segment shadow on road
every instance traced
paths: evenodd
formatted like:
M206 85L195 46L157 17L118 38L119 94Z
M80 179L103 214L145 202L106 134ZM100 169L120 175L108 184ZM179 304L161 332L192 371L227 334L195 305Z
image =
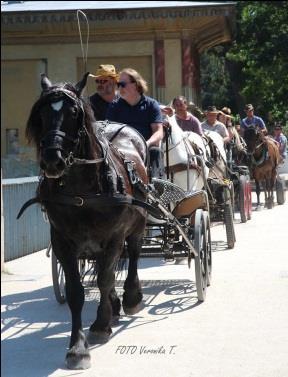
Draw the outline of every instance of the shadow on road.
M66 369L64 363L66 350L68 346L71 327L70 320L70 313L67 304L61 305L55 299L52 286L32 291L2 296L2 305L7 308L2 313L2 357L5 361L2 365L2 372L5 377L15 377L48 376L60 368ZM113 328L112 337L118 336L122 331L129 331L135 327L142 326L167 319L170 315L191 309L199 305L194 282L187 280L142 280L144 310L150 315L141 315L141 310L137 315L131 316L122 315L117 326ZM99 297L99 292L95 287L85 287L85 304L83 310L83 328L87 332L90 325L95 319ZM117 281L116 288L120 297L124 281ZM102 345L94 345L91 349L97 348Z

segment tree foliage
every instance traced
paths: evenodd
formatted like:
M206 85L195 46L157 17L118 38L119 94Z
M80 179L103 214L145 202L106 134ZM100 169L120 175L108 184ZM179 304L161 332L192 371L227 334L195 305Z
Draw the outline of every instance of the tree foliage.
M203 105L208 100L210 92L215 93L211 101L218 105L217 101L223 101L222 104L230 105L235 112L239 109L241 114L244 103L252 103L258 114L262 116L268 125L272 125L276 121L280 121L288 127L287 111L288 99L288 1L266 1L260 2L239 1L236 6L237 12L236 19L237 31L233 44L212 49L202 56L202 63L208 59L210 64L202 65L204 68L202 82L204 90L203 97ZM222 84L221 88L217 92L217 86ZM208 69L211 73L210 79L206 78L209 74ZM222 67L217 70L217 65Z

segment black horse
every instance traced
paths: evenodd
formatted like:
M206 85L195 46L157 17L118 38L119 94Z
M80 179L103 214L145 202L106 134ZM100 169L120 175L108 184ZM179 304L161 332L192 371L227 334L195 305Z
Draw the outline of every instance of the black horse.
M145 141L137 131L124 125L112 124L105 126L105 122L95 122L90 107L81 96L87 80L88 72L77 85L65 84L52 85L48 78L43 74L41 79L42 92L39 99L32 108L26 131L27 138L35 144L43 176L38 188L38 200L46 210L50 224L52 249L64 269L66 282L66 294L72 317L72 329L69 350L66 356L67 367L73 369L85 369L90 367L90 359L88 344L106 342L112 332L111 323L114 317L119 318L121 304L115 290L115 268L124 249L124 245L129 258L128 274L124 284L124 291L122 304L125 314L133 314L140 310L142 294L137 272L137 262L141 248L147 213L145 209L131 203L139 202L144 203L146 196L145 186L148 182L146 165L147 149ZM84 302L84 289L81 283L78 268L78 257L85 255L96 260L97 270L97 282L101 296L96 319L90 328L87 341L82 328L81 312Z
M279 150L274 140L268 136L264 136L262 132L253 126L245 128L244 135L244 139L247 145L247 161L251 172L251 176L255 179L256 192L257 196L257 208L260 208L260 195L261 189L260 182L262 185L265 196L265 205L269 210L274 206L273 191L275 186L277 173L277 167L280 161L280 155Z

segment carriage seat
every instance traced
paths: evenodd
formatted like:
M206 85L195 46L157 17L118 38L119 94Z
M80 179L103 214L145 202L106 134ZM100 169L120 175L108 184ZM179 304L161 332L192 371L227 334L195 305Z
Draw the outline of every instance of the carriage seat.
M209 208L209 204L207 194L204 190L198 190L194 192L189 194L179 202L177 204L172 213L176 218L189 217L198 209L208 210Z
M208 211L209 207L208 197L206 192L202 190L197 190L196 192L190 193L177 203L171 213L178 219L186 217L191 218L193 223L193 215L197 209L202 209ZM167 221L164 219L160 219L156 218L150 214L148 214L147 219L147 225L165 225Z

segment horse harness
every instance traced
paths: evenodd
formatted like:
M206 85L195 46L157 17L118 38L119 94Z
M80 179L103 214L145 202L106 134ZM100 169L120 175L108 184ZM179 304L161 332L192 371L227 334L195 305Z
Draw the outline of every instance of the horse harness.
M65 164L69 168L73 165L98 164L103 162L106 180L107 184L108 194L99 193L86 196L70 195L62 193L57 193L50 197L42 199L38 196L27 201L21 208L18 214L17 220L29 206L36 203L41 203L43 212L46 212L45 206L45 202L51 202L79 207L94 204L99 206L131 204L142 207L155 215L155 208L148 204L129 195L126 195L124 181L122 176L118 174L112 158L109 153L111 149L120 157L125 167L129 180L134 191L140 190L143 193L147 193L149 189L138 176L135 167L135 163L127 158L116 146L112 144L112 141L118 134L127 125L121 124L110 137L110 141L105 135L104 128L100 128L93 127L94 132L101 149L103 157L92 159L84 159L75 157L74 152L77 147L81 148L84 139L88 134L85 124L84 109L82 102L73 91L64 88L58 89L51 89L47 92L44 90L36 106L40 107L49 97L53 96L53 104L65 96L73 100L78 106L82 113L82 124L78 131L78 136L75 140L61 130L50 130L40 142L40 149L51 149L64 150L63 145L59 141L60 137L65 143L69 143L73 146L73 150L69 153L65 160ZM39 180L38 193L44 178ZM116 183L113 177L113 170L116 177ZM53 141L51 144L51 137Z

